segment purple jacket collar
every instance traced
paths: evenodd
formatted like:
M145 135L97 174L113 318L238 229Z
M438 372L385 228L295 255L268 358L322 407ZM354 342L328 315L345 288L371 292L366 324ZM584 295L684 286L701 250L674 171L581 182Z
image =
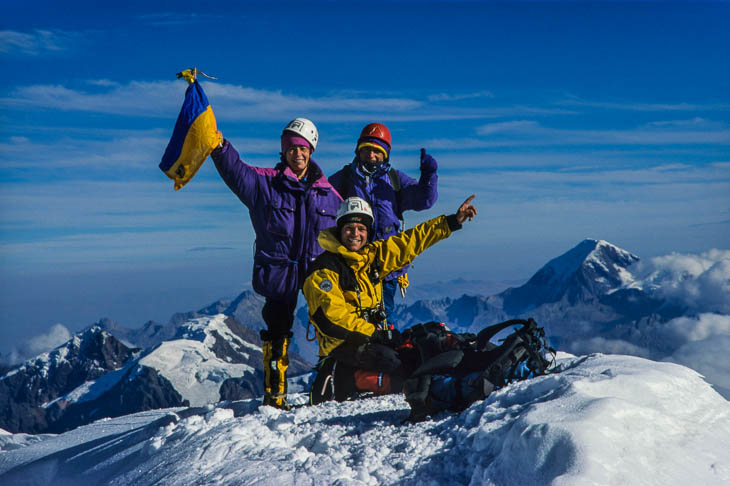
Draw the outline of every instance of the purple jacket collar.
M330 184L320 168L314 159L310 159L308 166L306 177L305 180L311 182L312 187L321 188L329 188L334 189ZM285 177L293 182L297 182L302 183L302 180L298 179L286 162L282 160L276 165L275 169Z

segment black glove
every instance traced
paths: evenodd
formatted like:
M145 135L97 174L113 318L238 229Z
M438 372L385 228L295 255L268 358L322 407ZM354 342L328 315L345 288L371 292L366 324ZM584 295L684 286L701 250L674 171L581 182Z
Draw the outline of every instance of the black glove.
M389 330L378 330L374 331L370 338L370 343L381 344L390 347L395 348L401 344L402 340L400 332L396 329Z

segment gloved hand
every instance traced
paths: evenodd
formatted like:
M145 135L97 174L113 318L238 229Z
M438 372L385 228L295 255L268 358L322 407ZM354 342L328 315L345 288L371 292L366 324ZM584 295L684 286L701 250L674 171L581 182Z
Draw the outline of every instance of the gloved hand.
M425 148L421 148L420 168L421 172L437 172L438 166L436 159L430 155L427 154Z
M391 330L378 330L374 331L370 338L370 343L381 344L393 348L397 347L401 344L402 340L400 332L396 328Z

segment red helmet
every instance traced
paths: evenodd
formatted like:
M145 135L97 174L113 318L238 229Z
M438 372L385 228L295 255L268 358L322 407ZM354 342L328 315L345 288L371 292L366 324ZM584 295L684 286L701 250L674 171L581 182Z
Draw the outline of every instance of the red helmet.
M368 138L375 138L380 140L386 143L389 149L391 146L391 135L387 127L380 123L371 123L364 127L362 131L360 136L360 140Z

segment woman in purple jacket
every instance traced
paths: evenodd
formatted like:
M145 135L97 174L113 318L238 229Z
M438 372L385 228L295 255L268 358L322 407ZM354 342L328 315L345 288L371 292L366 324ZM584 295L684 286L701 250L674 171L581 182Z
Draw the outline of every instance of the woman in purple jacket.
M273 168L252 167L243 162L231 144L225 139L212 154L212 158L223 180L249 210L250 217L256 236L252 284L254 290L267 299L261 313L268 329L260 331L263 344L265 379L263 404L285 409L290 408L286 400L286 371L289 362L288 351L298 293L308 272L309 265L323 251L317 241L318 232L335 225L337 209L342 199L329 183L319 167L311 157L317 145L318 133L314 124L305 118L296 118L285 127L281 136L281 161Z
M420 171L421 175L418 181L391 167L389 160L391 148L391 135L387 127L380 123L371 123L364 127L357 142L354 161L329 177L329 181L343 198L360 197L369 203L374 213L374 221L367 240L371 242L380 239L385 239L402 231L403 213L408 210L420 211L431 208L437 199L437 161L421 149ZM394 298L399 282L403 282L401 289L405 291L407 266L390 274L383 283L383 299L386 313L390 315L394 309Z

